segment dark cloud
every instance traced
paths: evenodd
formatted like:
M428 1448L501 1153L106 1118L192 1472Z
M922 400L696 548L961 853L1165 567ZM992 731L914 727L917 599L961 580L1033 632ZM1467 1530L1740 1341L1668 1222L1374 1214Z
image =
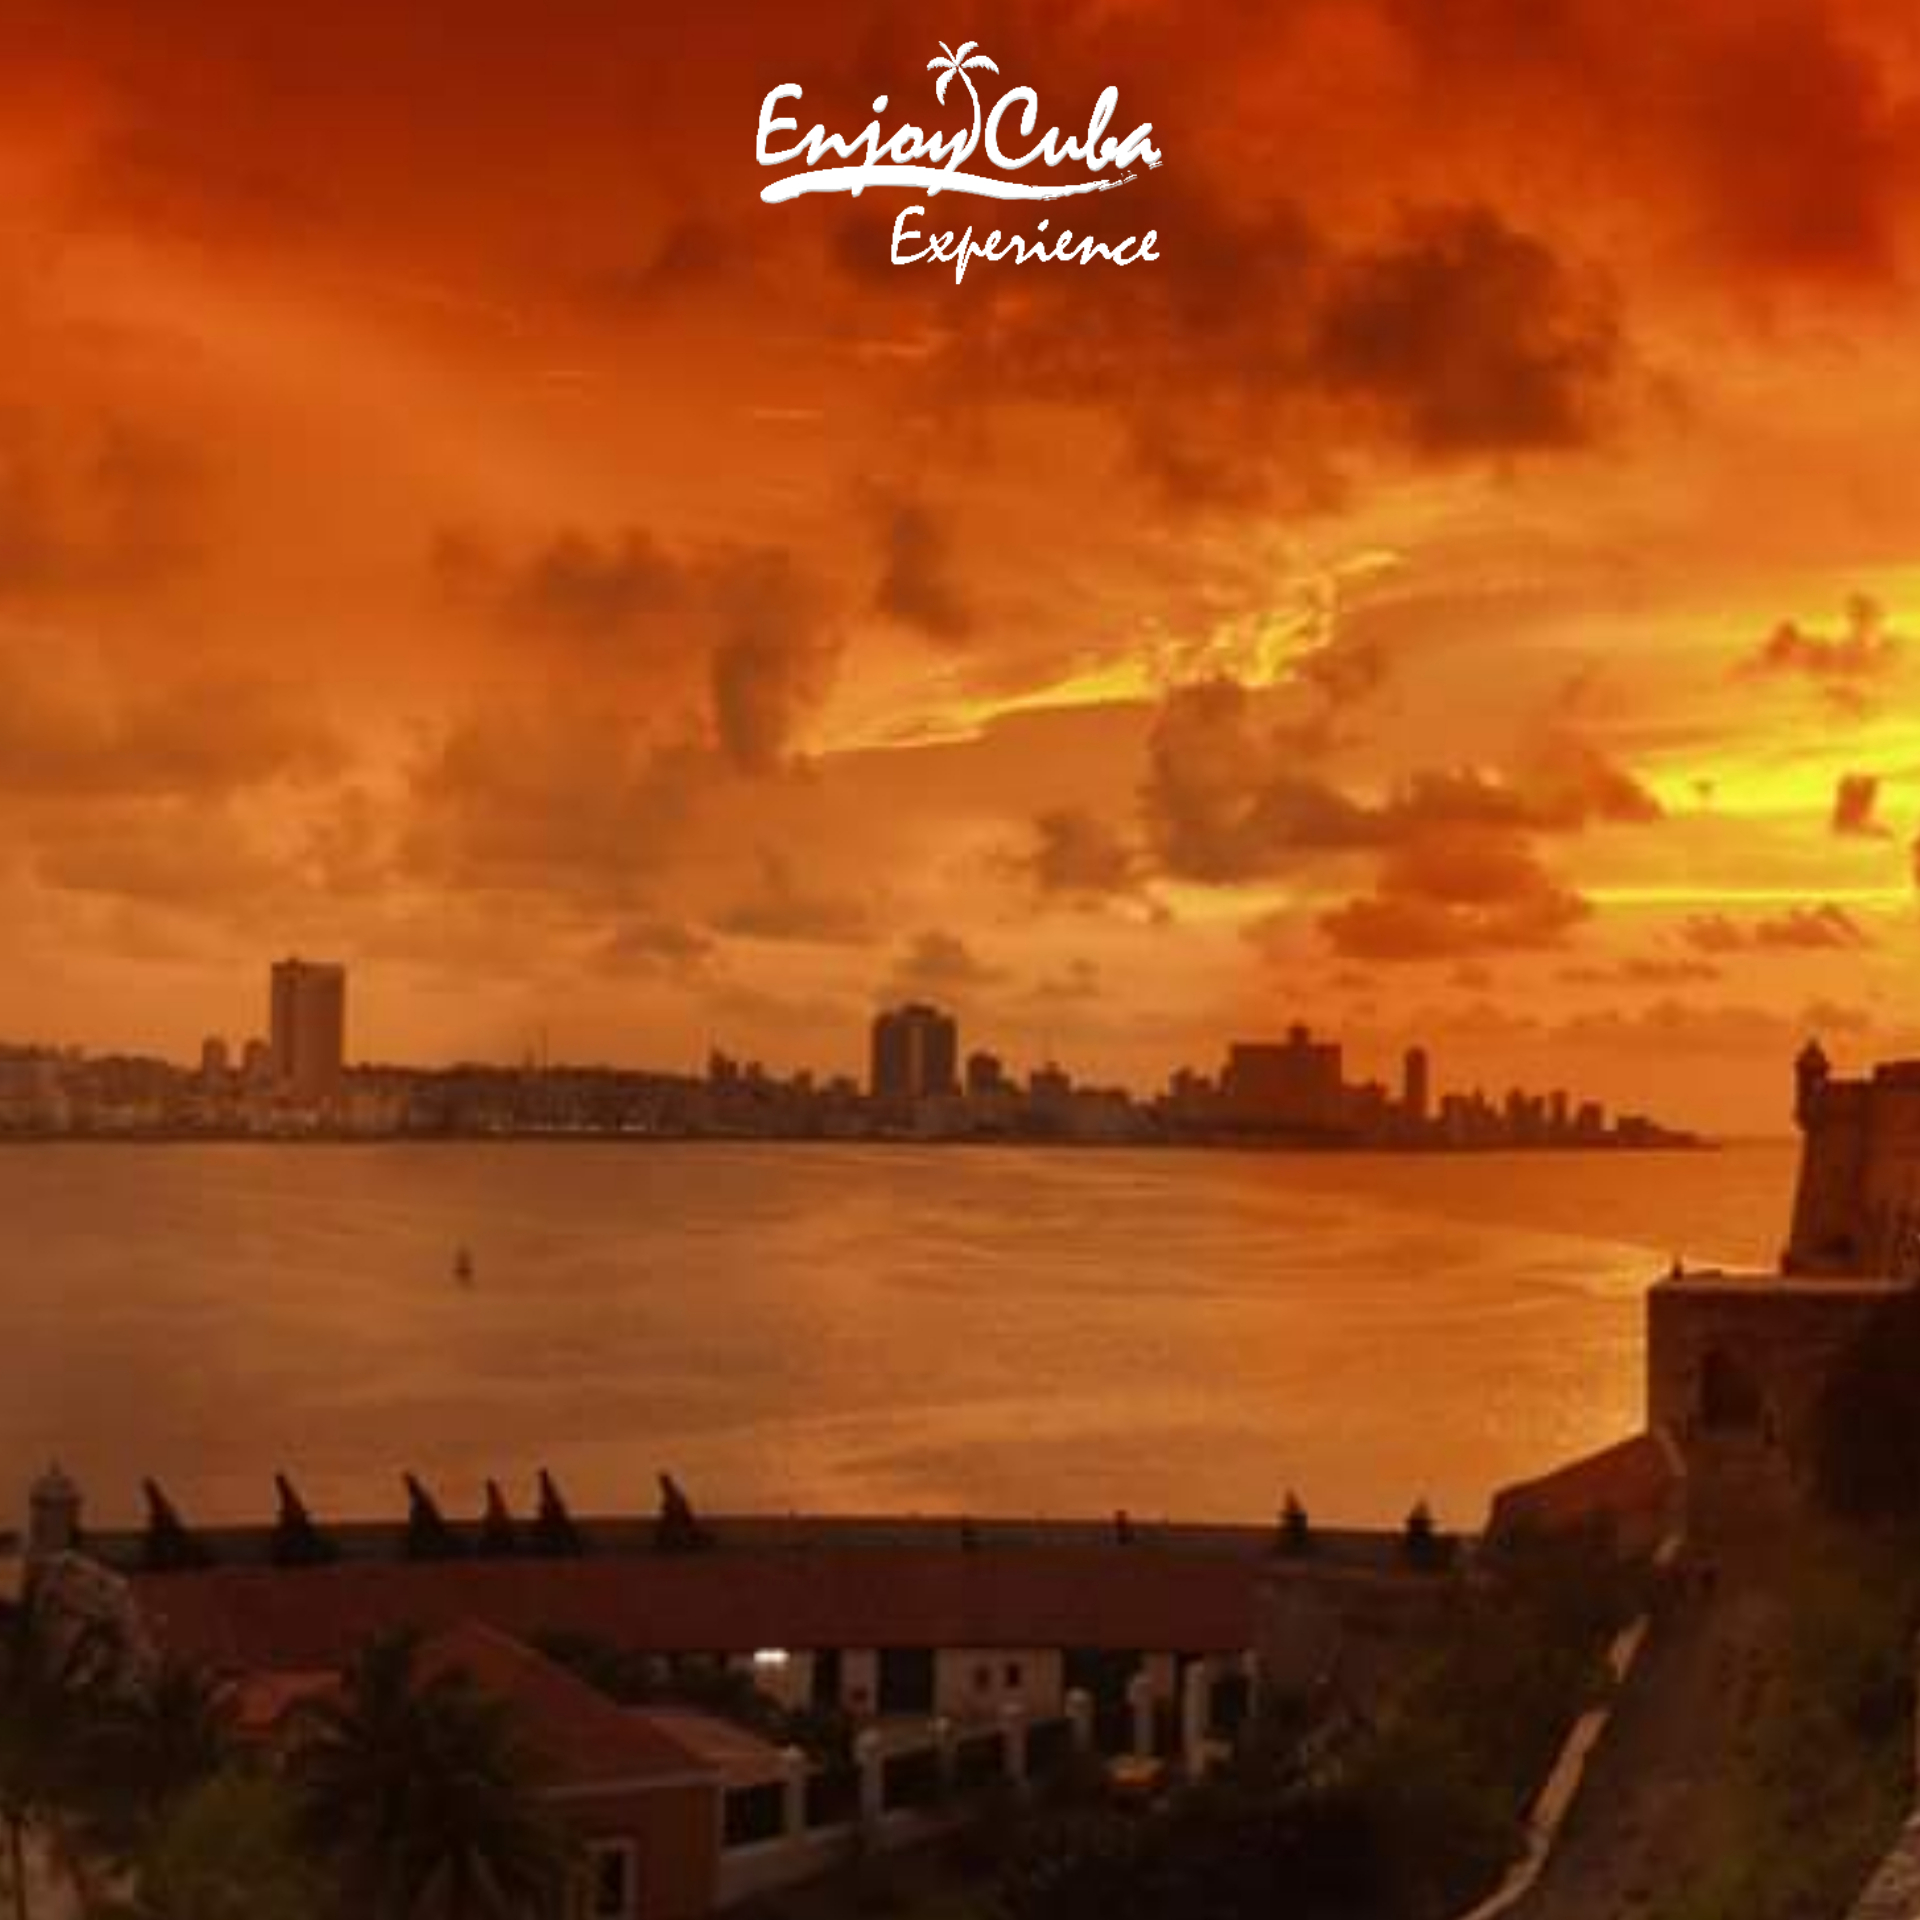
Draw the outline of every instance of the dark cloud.
M1369 962L1434 960L1558 947L1591 912L1589 904L1544 867L1525 834L1506 826L1465 820L1425 825L1394 846L1383 860L1372 892L1322 916L1320 928L1342 957Z
M1550 734L1530 758L1519 782L1532 823L1544 830L1578 831L1592 824L1645 825L1664 819L1664 808L1652 791L1633 773L1596 746L1569 733Z
M1142 798L1149 839L1162 868L1172 876L1217 884L1235 884L1274 874L1303 855L1379 846L1386 836L1379 814L1310 775L1297 772L1261 723L1256 699L1237 681L1221 678L1174 690L1164 700L1150 737L1148 774Z
M720 634L710 662L710 686L715 727L722 750L737 769L752 774L774 773L786 763L800 730L830 688L840 652L840 637L830 630L817 595L787 554L767 549L749 549L733 554L717 575Z
M1854 773L1841 776L1837 782L1830 819L1831 831L1838 836L1883 839L1890 837L1890 829L1877 818L1880 781L1876 775Z
M1391 798L1383 816L1396 831L1434 821L1513 827L1544 833L1576 833L1596 824L1653 824L1665 816L1659 801L1631 772L1590 743L1562 732L1550 734L1531 749L1512 776L1499 780L1477 770L1414 773Z
M1915 172L1915 129L1905 105L1898 10L1865 0L1841 10L1814 0L1778 0L1758 6L1697 5L1668 9L1656 27L1607 0L1545 0L1518 14L1501 0L1389 0L1387 11L1420 61L1422 98L1447 98L1458 124L1532 136L1544 164L1603 159L1615 191L1638 194L1641 216L1688 240L1701 267L1744 303L1780 287L1888 286L1899 279L1901 226Z
M1832 705L1851 716L1869 709L1876 687L1894 673L1901 661L1905 642L1888 628L1884 608L1873 598L1862 593L1847 600L1842 631L1829 635L1812 632L1792 622L1782 623L1736 670L1743 678L1797 678L1817 687Z
M605 303L616 309L651 309L671 300L699 297L737 282L752 269L753 256L739 245L720 221L698 216L672 220L643 262L639 266L615 268L593 278L586 292L595 305Z
M883 570L875 591L875 610L948 645L966 639L974 629L974 613L959 583L951 538L943 519L923 501L900 499L883 506Z
M205 488L199 465L177 442L117 418L57 429L37 412L17 409L0 413L0 594L29 597L147 588L187 568L198 556Z
M524 557L508 559L477 533L452 528L439 535L432 555L434 571L444 587L458 599L483 601L498 618L519 629L594 642L629 638L643 622L675 610L685 602L690 585L685 564L668 556L646 530L630 527L602 538L574 528L560 531Z
M639 882L673 856L717 771L708 752L658 743L612 712L572 710L477 716L454 727L411 768L405 828L395 852L400 869L413 879L453 890L572 894L597 906L631 900Z
M1845 11L1808 3L1728 9L1720 30L1690 78L1701 111L1683 125L1692 161L1725 250L1749 269L1790 280L1887 282L1899 271L1898 220L1915 171L1913 126L1867 40L1854 34Z
M1136 893L1142 885L1139 854L1111 824L1085 808L1064 807L1048 810L1034 819L1032 845L1015 857L1015 863L1041 895L1091 905Z
M599 966L612 972L683 978L699 974L713 954L713 944L703 933L671 918L636 912L623 918L602 944L597 956Z
M51 799L92 796L219 797L275 782L325 779L343 767L346 749L309 692L256 674L200 670L175 681L122 679L111 693L24 648L0 648L0 793Z
M1061 969L1046 975L1036 982L1029 997L1036 1005L1064 1007L1079 1005L1102 998L1104 985L1099 964L1085 957L1073 957Z
M1219 679L1176 690L1164 701L1149 742L1149 770L1142 798L1151 844L1166 871L1178 877L1227 885L1286 872L1307 857L1391 848L1432 826L1456 825L1546 833L1576 833L1596 824L1650 824L1664 817L1659 801L1637 778L1598 748L1561 728L1543 735L1511 776L1499 779L1475 769L1416 772L1379 803L1361 802L1300 767L1299 741L1278 727L1261 725L1257 699L1236 681Z
M1594 442L1620 402L1626 363L1623 324L1613 292L1597 273L1571 268L1546 238L1520 230L1491 204L1426 207L1371 244L1333 238L1304 208L1283 203L1251 206L1154 181L1157 226L1179 250L1177 273L1125 275L1094 290L1039 281L1026 298L947 350L962 363L945 381L1101 407L1117 416L1137 462L1173 504L1209 509L1275 501L1322 509L1340 498L1357 454L1383 449L1425 463L1562 453Z
M756 775L777 771L788 759L798 733L830 687L841 649L822 586L784 548L730 546L670 553L642 528L626 528L603 538L565 529L518 558L471 530L446 530L435 541L431 569L447 594L515 630L564 638L594 646L596 669L691 699L703 686L710 725L723 755L739 771Z
M1625 986L1672 987L1713 982L1723 978L1721 969L1704 959L1649 955L1628 957L1610 964L1595 964L1561 969L1559 977L1566 983L1579 986Z
M715 916L712 924L718 931L752 940L846 946L867 944L877 936L869 903L851 895L811 889L796 878L790 862L783 855L762 851L757 888Z
M382 890L392 876L392 832L387 812L364 786L348 785L331 797L323 814L308 830L303 862L318 889L330 895L368 897Z
M927 930L916 936L901 954L888 979L884 994L893 999L961 1000L1004 983L1005 970L980 958L963 938L943 930Z
M1331 639L1301 655L1292 665L1296 678L1319 695L1330 713L1342 713L1371 699L1388 683L1394 659L1383 638L1351 629L1344 620Z
M1741 921L1719 913L1689 917L1682 930L1683 937L1700 952L1711 954L1826 951L1858 951L1874 944L1864 928L1841 907L1828 903L1816 907L1794 908L1781 915Z
M1872 1031L1875 1023L1863 1009L1817 1001L1795 1011L1738 1004L1705 1005L1671 998L1631 1009L1603 1009L1577 1014L1551 1028L1548 1037L1557 1047L1617 1058L1670 1058L1676 1056L1722 1056L1735 1059L1785 1060L1803 1044L1809 1033L1863 1035ZM1780 1117L1786 1120L1788 1100L1783 1090Z
M243 812L227 800L170 797L146 801L111 801L70 809L34 822L32 867L39 884L63 892L105 896L169 909L176 914L232 915L255 912L286 893L297 877L255 837Z
M1580 285L1546 243L1515 230L1488 207L1469 207L1426 214L1390 244L1345 260L1334 270L1310 347L1307 372L1331 391L1385 413L1415 449L1438 456L1515 453L1576 447L1591 440L1621 357L1620 325L1610 293L1602 284Z

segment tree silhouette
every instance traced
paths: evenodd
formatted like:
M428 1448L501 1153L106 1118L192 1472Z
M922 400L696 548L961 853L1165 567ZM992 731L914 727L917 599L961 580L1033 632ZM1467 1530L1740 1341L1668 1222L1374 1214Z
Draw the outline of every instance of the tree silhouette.
M309 1839L337 1866L354 1911L401 1920L464 1920L550 1910L563 1885L572 1850L538 1794L539 1769L506 1704L488 1695L460 1668L422 1669L416 1635L396 1634L368 1642L348 1672L338 1698L309 1706L291 1767Z
M284 1782L268 1772L227 1770L193 1789L174 1806L138 1861L127 1901L101 1910L97 1920L324 1920L340 1911L299 1843L295 1804Z
M119 1666L119 1644L103 1627L75 1626L51 1619L49 1608L30 1599L0 1614L0 1828L4 1830L15 1920L32 1920L27 1858L32 1839L51 1837L82 1806L86 1751Z
M972 132L964 144L956 147L947 164L949 171L954 170L977 149L981 137L983 113L982 103L969 73L974 70L998 71L997 64L985 55L973 52L978 42L966 41L956 51L941 40L942 57L928 61L928 71L938 71L940 77L936 83L936 98L943 106L950 82L957 74L972 99L974 118Z
M85 1744L85 1761L94 1816L88 1827L93 1844L117 1858L128 1859L149 1842L177 1803L232 1761L235 1750L234 1718L230 1699L202 1668L168 1658L154 1670L103 1703Z

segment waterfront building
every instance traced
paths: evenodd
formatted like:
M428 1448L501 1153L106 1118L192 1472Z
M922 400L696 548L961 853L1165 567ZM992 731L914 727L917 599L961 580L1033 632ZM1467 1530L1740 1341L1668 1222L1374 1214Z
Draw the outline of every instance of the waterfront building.
M70 1120L70 1103L65 1086L61 1059L47 1052L0 1050L0 1130L63 1130Z
M276 1089L301 1105L319 1106L336 1099L342 1089L345 1067L346 972L343 966L291 958L275 963L271 969L270 1002L271 1059Z
M955 1095L958 1091L958 1037L956 1020L930 1004L912 1003L878 1013L872 1025L869 1091L876 1100L904 1102Z
M1429 1054L1424 1047L1414 1046L1406 1051L1403 1064L1402 1091L1402 1115L1406 1122L1415 1129L1425 1129L1431 1116L1431 1071Z
M1223 1104L1230 1123L1250 1128L1329 1132L1340 1129L1344 1115L1343 1055L1339 1043L1315 1041L1306 1025L1294 1025L1283 1044L1238 1042L1231 1046L1222 1079Z
M966 1063L966 1090L969 1098L988 1098L1000 1096L1009 1091L1010 1084L999 1056L985 1051L976 1051L969 1054Z

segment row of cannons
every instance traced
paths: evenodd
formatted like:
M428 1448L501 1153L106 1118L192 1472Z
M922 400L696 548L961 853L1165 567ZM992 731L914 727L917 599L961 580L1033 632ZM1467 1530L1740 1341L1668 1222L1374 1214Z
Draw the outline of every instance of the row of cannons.
M467 1557L575 1557L590 1550L589 1536L574 1517L554 1477L544 1469L538 1475L534 1511L524 1518L515 1514L499 1481L486 1481L483 1511L476 1521L461 1524L449 1518L429 1488L412 1472L401 1475L408 1505L398 1541L401 1556L414 1560L443 1560ZM146 1512L139 1553L141 1566L148 1572L177 1572L209 1568L221 1560L220 1534L194 1528L159 1483L150 1478L141 1482ZM347 1549L341 1538L319 1521L286 1473L275 1473L277 1513L266 1540L266 1558L276 1566L295 1568L325 1565L341 1559ZM648 1533L652 1549L665 1553L699 1552L714 1545L713 1532L700 1521L688 1496L671 1474L659 1475L659 1502Z
M553 1475L543 1468L537 1475L532 1512L516 1514L499 1480L487 1479L481 1513L471 1520L451 1519L427 1485L413 1472L401 1474L407 1508L397 1533L381 1528L378 1551L421 1561L518 1556L567 1558L595 1551L594 1528L577 1521ZM156 1479L141 1481L146 1514L135 1554L141 1570L160 1573L208 1569L228 1557L290 1568L321 1566L368 1549L365 1525L331 1528L319 1519L286 1473L275 1473L276 1515L262 1542L255 1529L197 1528ZM703 1552L719 1544L716 1530L701 1519L686 1491L671 1473L661 1472L654 1514L642 1524L640 1543L665 1555ZM43 1556L83 1545L78 1489L55 1467L34 1487L30 1547ZM1457 1541L1440 1529L1424 1500L1409 1513L1402 1529L1402 1554L1411 1567L1440 1571L1453 1563ZM1289 1493L1271 1537L1271 1551L1284 1558L1313 1555L1320 1539L1298 1497ZM969 1553L989 1544L992 1526L962 1515L950 1522L952 1544ZM1152 1536L1124 1508L1115 1512L1107 1529L1111 1544L1128 1548ZM631 1527L622 1527L621 1550L631 1551L635 1536Z

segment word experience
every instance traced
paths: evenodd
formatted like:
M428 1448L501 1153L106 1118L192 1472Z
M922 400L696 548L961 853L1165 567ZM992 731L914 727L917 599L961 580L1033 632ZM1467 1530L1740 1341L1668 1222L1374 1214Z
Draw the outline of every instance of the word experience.
M1034 258L1044 262L1089 264L1097 256L1121 265L1160 259L1154 248L1157 229L1110 246L1089 236L1076 241L1066 228L1050 240L1029 241L993 230L984 242L975 242L971 226L961 236L951 231L927 238L927 245L918 252L902 252L903 247L922 240L921 233L906 226L911 217L926 214L925 206L906 207L894 222L890 257L894 265L908 265L926 261L954 264L956 285L963 279L970 258L996 262L1011 256L1019 266ZM1050 223L1042 218L1038 225L1043 231Z

